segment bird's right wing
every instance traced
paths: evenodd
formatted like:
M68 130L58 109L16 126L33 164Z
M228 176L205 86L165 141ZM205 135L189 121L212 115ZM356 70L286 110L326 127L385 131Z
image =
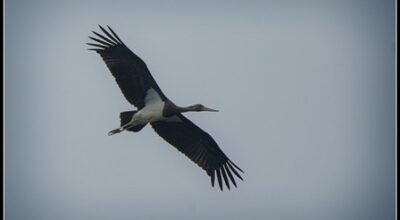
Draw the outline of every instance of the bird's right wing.
M88 45L95 47L88 50L93 50L99 53L114 77L123 94L128 101L135 106L140 109L144 107L146 93L151 87L160 95L161 99L165 101L167 99L153 78L145 63L125 45L109 26L109 31L105 30L103 27L99 26L104 33L103 35L93 31L97 38L93 37L88 37L97 43L88 43Z
M214 187L215 173L221 190L223 189L223 185L222 181L224 180L226 187L230 188L228 177L236 188L236 183L232 173L235 174L238 178L242 179L237 170L243 172L240 168L235 165L223 152L211 136L181 114L177 114L181 121L159 121L151 123L151 124L154 129L161 137L180 151L207 172L211 179L212 186Z

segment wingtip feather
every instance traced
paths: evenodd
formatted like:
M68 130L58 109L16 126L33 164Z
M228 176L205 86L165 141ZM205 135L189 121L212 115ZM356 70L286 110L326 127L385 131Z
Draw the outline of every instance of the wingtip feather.
M228 163L232 164L233 166L243 173L245 172L230 160L228 160Z
M231 181L233 185L237 188L237 186L233 176L228 167L225 163L224 165L223 165Z
M219 169L216 169L217 174L217 178L219 186L221 190L222 191L223 191L223 187L221 173Z
M210 175L211 179L211 183L212 187L214 187L215 179L215 171L213 170Z
M223 165L219 168L221 169L222 176L224 179L226 186L228 189L229 190L230 190L230 186L229 181L227 177L227 175Z
M229 162L225 164L229 164L228 165L237 177L243 181L243 179L233 166L232 166Z
M121 40L118 36L108 24L107 26L108 28L115 37L116 37L117 41L119 41L119 43L123 44L122 40Z

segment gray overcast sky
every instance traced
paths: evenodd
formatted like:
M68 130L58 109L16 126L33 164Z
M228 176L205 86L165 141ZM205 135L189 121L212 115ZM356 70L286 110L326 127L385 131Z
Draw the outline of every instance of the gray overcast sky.
M6 201L6 216L7 220L82 219L195 219L300 219L348 220L361 219L394 219L394 1L217 1L104 1L7 0L6 5L6 107ZM111 25L128 47L144 59L165 94L179 105L201 103L221 111L217 113L188 113L188 117L214 137L226 154L246 172L237 189L222 192L211 187L207 174L164 141L149 126L139 133L124 133L110 137L106 133L119 124L119 112L132 109L121 93L110 73L98 55L85 49L91 30L98 30L97 24Z

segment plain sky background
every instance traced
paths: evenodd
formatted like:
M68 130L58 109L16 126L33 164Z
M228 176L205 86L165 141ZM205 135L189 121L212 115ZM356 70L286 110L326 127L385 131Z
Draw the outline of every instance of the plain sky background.
M5 50L5 139L5 208L7 220L32 220L55 219L59 220L192 219L209 219L338 220L385 220L394 219L395 184L394 123L394 56L395 50L394 1L294 1L92 1L8 0L5 4ZM85 45L92 30L99 31L98 24L111 26L130 49L143 58L165 94L180 106L198 103L218 109L220 113L187 113L189 118L212 135L227 155L246 172L237 189L222 192L211 187L209 177L196 165L164 141L148 126L139 133L123 133L110 137L106 133L119 125L119 112L131 109L100 57Z

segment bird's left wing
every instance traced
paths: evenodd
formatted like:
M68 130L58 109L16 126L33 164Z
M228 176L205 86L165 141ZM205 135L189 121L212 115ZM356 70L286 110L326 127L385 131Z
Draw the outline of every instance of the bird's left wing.
M211 183L213 187L216 174L221 191L223 188L223 180L226 186L230 189L229 179L236 188L236 183L233 174L242 180L243 180L237 170L243 172L240 168L235 165L223 152L211 136L181 114L177 115L182 121L159 121L151 123L151 124L154 129L161 137L180 151L207 172L207 173L211 178Z
M108 27L109 31L100 26L99 26L103 33L103 35L93 31L96 37L88 37L96 43L86 43L89 45L95 47L88 50L93 50L100 54L109 69L114 77L123 94L128 101L139 109L143 108L145 104L145 97L148 90L152 88L157 92L164 101L167 99L155 81L147 67L144 61L131 51L120 39L110 27Z

